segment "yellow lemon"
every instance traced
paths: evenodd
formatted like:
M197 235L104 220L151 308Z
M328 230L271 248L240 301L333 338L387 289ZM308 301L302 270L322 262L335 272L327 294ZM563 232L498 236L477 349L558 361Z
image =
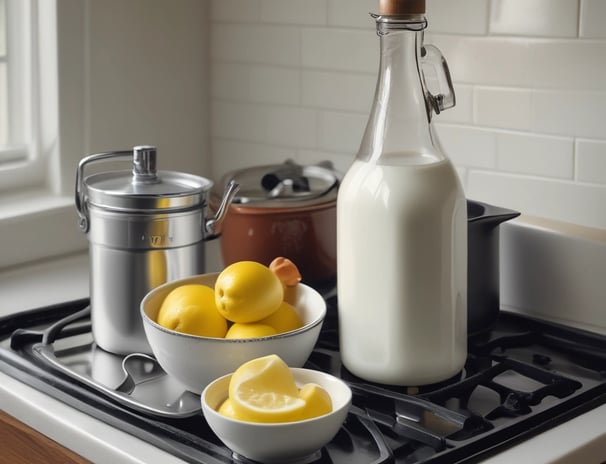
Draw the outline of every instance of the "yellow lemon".
M227 417L237 419L237 415L234 411L233 406L231 401L228 397L220 406L217 411L219 413Z
M267 324L254 322L252 323L235 323L229 328L225 337L227 339L240 339L257 338L275 335L277 332L275 328Z
M295 383L292 373L284 361L278 355L269 355L264 357L256 358L241 365L233 374L229 386L229 397L235 414L238 419L247 421L269 423L297 421L305 407L305 401L298 397L299 391Z
M227 319L233 322L244 323L255 322L268 316L277 310L283 300L283 289L281 281L268 267L260 263L252 261L239 261L228 266L220 273L215 284L215 300L218 311Z
M269 316L259 321L259 323L268 325L274 328L277 333L284 333L293 330L295 330L303 326L303 321L294 307L290 304L284 301L278 308L276 311Z
M158 313L157 320L158 324L169 329L184 333L195 335L220 338L224 337L227 331L227 320L216 310L214 290L208 286L193 284L180 286L172 290L165 298Z
M332 401L330 396L326 390L319 385L312 383L308 383L301 388L299 392L299 398L306 402L300 420L308 419L330 413L332 410Z

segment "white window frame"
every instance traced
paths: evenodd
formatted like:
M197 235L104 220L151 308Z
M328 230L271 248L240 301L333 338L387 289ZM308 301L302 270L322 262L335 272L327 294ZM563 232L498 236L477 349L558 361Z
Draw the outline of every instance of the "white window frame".
M38 28L38 2L30 0L5 0L7 36L7 98L8 107L10 115L8 127L8 144L0 148L0 190L5 191L28 185L41 184L44 180L44 162L39 149L40 115L39 84L40 78L38 62L43 50L39 42L40 36Z

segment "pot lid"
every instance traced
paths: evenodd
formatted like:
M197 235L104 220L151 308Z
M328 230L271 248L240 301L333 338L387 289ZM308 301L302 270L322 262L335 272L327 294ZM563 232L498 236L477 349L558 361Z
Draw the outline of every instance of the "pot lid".
M335 200L341 176L333 169L332 164L328 161L313 165L302 166L289 159L282 164L251 167L228 173L224 178L225 183L233 180L240 185L240 191L233 201L233 205L249 205L257 207L277 207L311 205Z
M197 207L204 204L207 192L212 188L213 183L208 179L189 174L170 171L156 171L156 150L153 146L136 147L133 151L133 171L124 170L120 171L109 171L91 175L84 179L87 202L100 208L114 210L119 210L136 212L165 211L187 209Z

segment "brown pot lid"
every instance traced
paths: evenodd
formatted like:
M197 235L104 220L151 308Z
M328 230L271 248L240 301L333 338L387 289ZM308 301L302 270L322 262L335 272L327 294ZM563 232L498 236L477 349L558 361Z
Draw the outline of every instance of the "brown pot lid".
M322 203L335 200L342 175L334 170L330 162L304 166L298 164L290 159L281 164L251 167L231 172L224 176L222 184L226 185L232 179L240 185L240 190L231 203L235 206L246 206L270 208L280 208L297 207Z

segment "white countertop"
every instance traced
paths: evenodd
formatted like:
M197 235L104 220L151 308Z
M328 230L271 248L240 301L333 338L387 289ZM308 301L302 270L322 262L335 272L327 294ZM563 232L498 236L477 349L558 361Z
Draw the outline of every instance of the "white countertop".
M133 436L79 411L0 372L0 408L25 423L70 449L94 462L111 462L115 464L127 464L161 462L165 464L182 463L183 461ZM11 270L0 273L0 293L1 297L0 316L88 296L88 255L82 254ZM541 464L603 463L606 458L606 404L566 423L554 428L486 460L487 464L509 464L513 462Z

